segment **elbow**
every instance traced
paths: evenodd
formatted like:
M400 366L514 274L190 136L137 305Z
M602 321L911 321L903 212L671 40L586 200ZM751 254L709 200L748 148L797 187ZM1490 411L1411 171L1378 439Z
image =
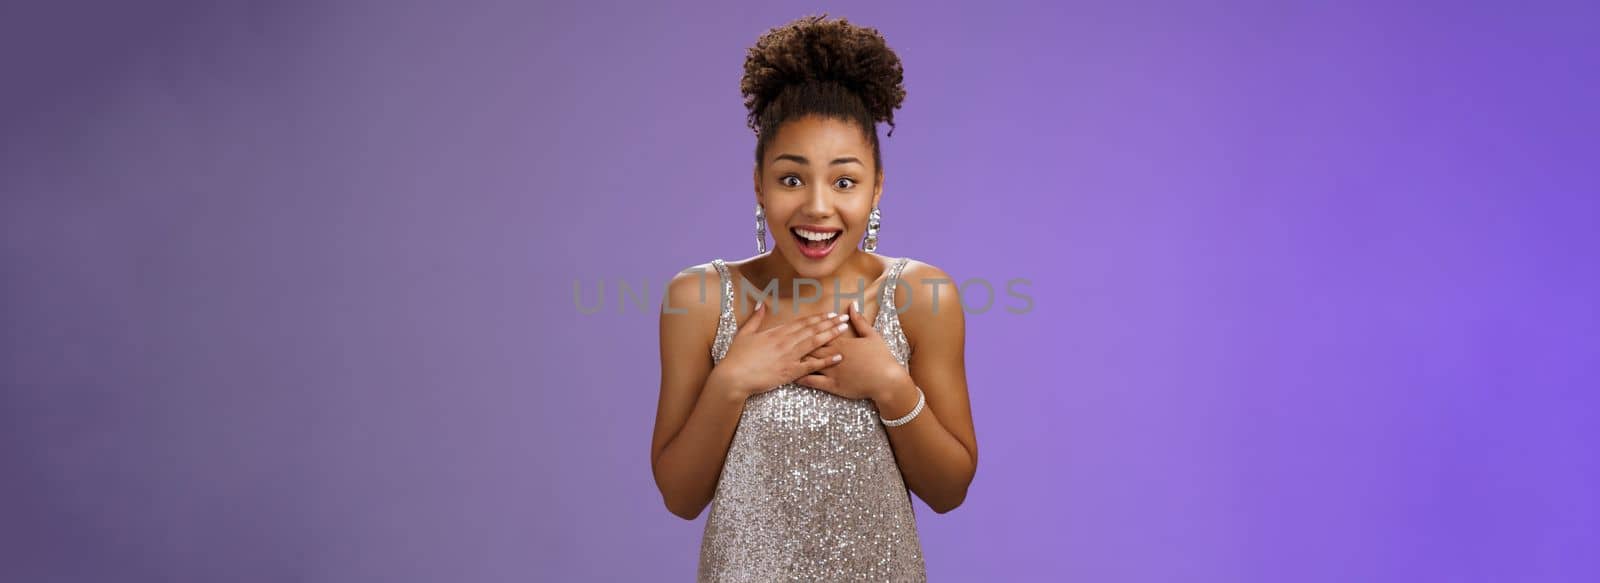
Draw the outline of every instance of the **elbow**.
M930 503L929 506L936 514L946 514L954 510L962 505L966 496L966 491L964 489L956 495L940 501L936 503Z
M955 490L935 501L928 501L930 509L939 514L946 514L961 506L965 502L976 469L975 464L968 472Z
M669 477L661 472L661 466L658 459L652 458L652 472L664 505L673 515L686 520L691 521L697 518L709 502L709 499L696 501L693 496L683 495L682 488L674 484Z
M702 503L699 504L690 502L675 501L669 498L664 498L665 507L675 516L687 521L692 521L699 517L706 505Z
M695 520L709 504L709 499L704 499L679 492L675 494L664 487L661 492L664 506L675 516L687 521Z

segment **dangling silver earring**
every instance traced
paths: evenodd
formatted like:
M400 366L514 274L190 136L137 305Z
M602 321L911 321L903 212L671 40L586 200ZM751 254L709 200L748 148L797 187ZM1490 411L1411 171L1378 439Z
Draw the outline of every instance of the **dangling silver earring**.
M762 205L758 203L755 209L755 224L758 253L767 253L766 232L766 221Z
M879 209L875 205L869 215L865 242L863 250L869 252L875 252L879 237L878 235L881 224L881 214Z

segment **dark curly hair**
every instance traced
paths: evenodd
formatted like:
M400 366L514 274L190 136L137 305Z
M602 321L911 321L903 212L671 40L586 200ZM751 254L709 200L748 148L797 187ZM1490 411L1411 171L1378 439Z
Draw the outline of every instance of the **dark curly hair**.
M747 52L741 89L748 112L748 126L757 133L756 160L761 164L765 149L783 122L815 114L854 123L864 130L871 144L876 168L882 169L876 123L885 121L893 134L894 112L904 100L903 70L899 59L876 29L854 25L843 18L828 21L825 15L804 17L765 32Z

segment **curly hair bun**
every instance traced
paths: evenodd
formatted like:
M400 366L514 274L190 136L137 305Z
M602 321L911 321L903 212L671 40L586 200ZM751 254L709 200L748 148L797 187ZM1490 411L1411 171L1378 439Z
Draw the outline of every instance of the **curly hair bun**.
M899 108L906 94L901 62L876 29L854 25L843 18L829 20L823 15L802 18L768 30L747 53L741 87L750 127L760 133L784 120L808 113L831 114L860 119L870 125L886 121L892 135L894 110Z

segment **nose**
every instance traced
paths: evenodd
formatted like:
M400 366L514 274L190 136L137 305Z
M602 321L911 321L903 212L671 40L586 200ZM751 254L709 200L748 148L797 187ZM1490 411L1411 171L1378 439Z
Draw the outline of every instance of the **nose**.
M801 207L800 212L809 219L825 219L831 217L833 206L832 191L824 185L814 185L809 191L805 204Z

